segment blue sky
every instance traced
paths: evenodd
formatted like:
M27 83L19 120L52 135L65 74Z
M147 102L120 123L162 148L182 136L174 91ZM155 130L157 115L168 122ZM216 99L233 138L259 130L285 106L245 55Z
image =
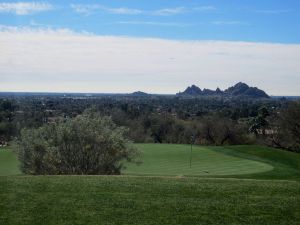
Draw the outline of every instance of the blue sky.
M139 90L151 93L175 93L184 89L189 85L195 84L201 87L214 89L218 87L224 89L233 84L242 81L265 90L272 95L300 95L300 28L300 1L296 0L187 0L123 0L115 1L0 1L0 91L101 92L112 92L125 93Z
M296 0L225 0L204 0L206 1L184 0L154 0L150 1L146 0L107 0L105 1L43 1L42 3L48 3L49 9L42 11L36 10L20 15L16 12L5 13L4 7L0 8L0 20L2 25L25 26L37 26L57 28L68 28L77 31L85 31L101 35L122 35L144 37L154 37L172 39L199 40L219 40L240 41L263 42L296 43L300 43L300 29L298 28L300 20L300 1Z

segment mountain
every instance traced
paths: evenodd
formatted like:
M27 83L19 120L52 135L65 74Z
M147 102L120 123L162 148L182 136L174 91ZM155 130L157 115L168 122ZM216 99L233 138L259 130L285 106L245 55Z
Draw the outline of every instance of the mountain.
M256 87L249 87L247 84L240 82L235 85L231 87L230 87L224 91L225 94L235 96L246 96L260 98L269 98L269 97L264 91L259 89Z
M269 98L269 96L262 90L261 90L256 87L251 87L244 83L240 82L234 85L235 86L230 87L224 91L223 91L218 88L214 91L215 90L205 89L201 90L200 88L195 85L189 86L185 91L177 93L177 95L184 96L229 96L227 97L234 96L240 96L256 98Z
M198 87L196 85L192 85L192 86L186 88L186 90L182 93L185 95L200 95L202 94L202 90Z
M216 93L217 92L209 89L203 89L202 94L205 95L215 95Z
M230 87L223 92L226 94L232 95L236 96L239 95L243 95L243 93L244 93L250 88L247 84L240 82L234 85L235 86Z
M138 91L131 93L132 96L137 96L141 97L145 96L149 96L149 94L144 92Z

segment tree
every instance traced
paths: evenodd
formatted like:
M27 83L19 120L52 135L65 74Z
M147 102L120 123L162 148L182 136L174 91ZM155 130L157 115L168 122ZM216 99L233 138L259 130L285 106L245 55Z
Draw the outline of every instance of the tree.
M121 127L117 127L112 121L110 117L102 117L96 112L89 111L85 113L67 121L49 125L45 125L37 129L26 129L22 130L20 138L18 141L18 150L22 171L27 174L120 174L125 161L135 161L138 152L124 136L125 129Z
M266 107L261 107L258 111L258 116L254 118L249 129L249 131L258 135L259 133L265 135L265 131L266 129L269 125L269 123L266 118L270 115Z
M207 117L202 119L201 124L200 133L200 137L202 144L218 145L233 144L237 144L246 143L247 141L245 129L242 125L240 125L235 121L225 118L214 116L210 116L212 117Z
M275 120L272 127L274 131L273 135L271 136L272 144L276 146L277 147L283 148L292 151L300 152L300 101L296 102L294 102L290 103L288 107L280 112Z

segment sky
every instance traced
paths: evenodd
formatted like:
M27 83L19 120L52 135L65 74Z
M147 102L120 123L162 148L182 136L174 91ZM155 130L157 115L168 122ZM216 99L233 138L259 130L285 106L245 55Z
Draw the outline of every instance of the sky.
M201 88L224 89L240 81L261 88L271 95L300 95L300 1L296 0L178 0L109 0L104 1L0 1L0 91L57 92L127 93L139 90L151 93L172 94L183 90L193 83Z

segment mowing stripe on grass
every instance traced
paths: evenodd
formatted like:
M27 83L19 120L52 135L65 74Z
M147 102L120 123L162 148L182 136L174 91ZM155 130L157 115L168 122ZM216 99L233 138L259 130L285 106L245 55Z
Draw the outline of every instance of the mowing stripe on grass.
M189 163L190 149L190 145L150 144L138 144L135 146L141 150L143 154L142 158L143 162L141 165L127 164L127 168L122 172L126 174L139 175L176 175L174 176L181 175L203 176L212 175L227 175L248 174L265 172L274 169L270 164L228 155L209 149L208 147L194 146L192 156L192 165L191 169Z

